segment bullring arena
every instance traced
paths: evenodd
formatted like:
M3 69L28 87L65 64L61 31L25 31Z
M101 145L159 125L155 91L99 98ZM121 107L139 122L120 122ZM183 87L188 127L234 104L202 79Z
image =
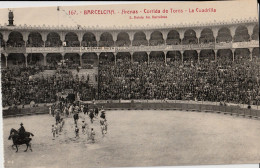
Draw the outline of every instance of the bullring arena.
M103 167L158 166L255 163L260 163L260 124L259 120L260 80L259 31L258 18L252 18L222 22L170 26L111 28L111 29L75 27L60 27L18 25L14 25L14 13L10 11L8 17L9 25L0 25L2 101L3 110L4 156L6 167L76 167ZM21 122L26 130L34 134L30 143L33 151L24 152L26 145L20 145L18 153L12 146L13 142L8 140L11 128L18 129ZM104 109L108 127L106 135L101 133L100 113ZM65 122L60 132L53 133L52 125L58 124L57 116L61 116ZM90 114L96 109L100 111L94 118L94 123L90 122L89 115L83 113L85 107ZM76 125L72 117L79 113L77 124L79 131L79 137L75 136ZM82 133L82 119L88 124L87 134ZM93 127L95 135L89 132ZM96 137L92 141L90 134ZM29 140L25 138L18 141Z
M73 121L72 117L65 119L65 124L64 129L56 139L52 140L51 126L54 122L54 118L48 114L6 118L3 120L4 128L4 155L6 167L72 167L76 165L79 167L103 167L158 166L190 165L199 164L226 164L249 163L255 163L259 162L260 154L259 150L260 146L259 140L259 136L260 123L258 119L240 116L229 113L201 112L193 110L188 111L184 110L123 110L107 110L108 129L108 133L103 137L101 133L99 123L96 118L92 126L89 119L86 120L96 131L97 141L93 144L89 142L86 135L80 134L78 140L75 136L73 129ZM8 140L10 128L17 128L19 122L23 122L27 129L35 135L32 141L32 147L33 151L23 152L25 145L20 147L17 154L11 146L12 142ZM81 121L85 114L81 114L79 122Z

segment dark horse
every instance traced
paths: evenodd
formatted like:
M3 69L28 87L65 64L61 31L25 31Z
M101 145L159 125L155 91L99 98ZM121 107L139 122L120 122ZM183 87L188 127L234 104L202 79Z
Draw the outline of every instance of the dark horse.
M31 151L32 151L32 150L30 142L32 139L31 140L30 136L34 136L33 134L29 132L25 132L24 134L24 138L21 138L16 130L12 128L10 132L10 136L9 136L8 140L12 139L13 141L13 145L11 146L16 146L16 152L18 152L18 145L26 144L27 146L26 150L24 151L25 153L28 149L29 146Z

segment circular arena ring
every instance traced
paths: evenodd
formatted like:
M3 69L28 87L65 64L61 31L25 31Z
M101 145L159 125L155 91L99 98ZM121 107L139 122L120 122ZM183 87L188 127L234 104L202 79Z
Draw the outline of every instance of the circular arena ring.
M74 167L76 164L78 168L89 167L118 167L151 166L174 166L178 165L217 164L259 163L260 159L260 136L259 132L260 128L260 123L255 116L258 110L250 110L230 105L226 106L213 105L209 111L209 104L181 103L176 101L173 103L140 103L136 102L106 103L107 102L97 104L106 108L106 113L108 124L107 134L102 135L99 123L99 119L95 118L92 125L88 117L81 112L79 122L79 138L75 138L73 117L65 117L65 124L61 133L53 140L51 128L55 121L55 118L48 114L12 117L3 118L4 131L4 151L5 167ZM21 145L17 154L12 146L12 141L7 140L11 129L19 127L20 122L23 122L26 130L33 133L32 147L33 151L23 152L26 146ZM93 128L96 134L94 144L89 140L87 135L82 133L81 124L84 118L90 128Z

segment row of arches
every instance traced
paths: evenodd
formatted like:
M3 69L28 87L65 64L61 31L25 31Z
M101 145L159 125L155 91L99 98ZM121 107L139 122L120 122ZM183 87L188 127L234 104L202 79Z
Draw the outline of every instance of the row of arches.
M91 32L86 32L80 40L78 36L75 32L70 32L65 35L65 40L66 46L71 47L80 47L78 46L92 47L103 46L101 47L122 46L128 46L132 45L134 46L149 45L154 46L164 44L172 45L185 44L211 43L215 42L239 42L253 40L259 40L259 27L257 24L253 29L253 33L254 34L250 35L246 26L238 26L235 32L234 38L232 37L230 29L226 27L221 28L218 30L217 37L214 37L213 31L208 28L203 29L200 34L198 38L196 33L193 29L189 29L184 32L184 37L185 38L181 39L180 34L177 30L172 30L168 32L166 40L164 40L163 35L160 31L155 31L151 33L150 37L149 39L143 31L135 32L132 43L131 42L128 32L120 32L117 36L115 42L111 33L105 32L100 35L100 39L98 42L95 35ZM43 47L44 45L47 47L58 47L63 45L60 35L56 32L50 32L47 36L46 42L43 41L42 35L38 32L31 32L28 37L28 41L24 41L23 36L19 31L14 31L9 34L8 41L6 42L7 46L20 47L25 45L32 47ZM0 32L1 43L5 43L3 39L3 36Z
M6 67L5 62L10 66L21 65L25 65L25 60L28 65L54 65L64 59L68 62L72 65L88 65L86 64L98 65L98 63L105 64L110 64L116 61L123 61L144 62L158 62L163 61L161 62L178 61L188 62L193 61L193 62L202 61L213 61L217 59L222 59L231 61L233 60L250 60L251 58L249 49L236 49L234 53L234 59L233 56L232 50L228 49L220 49L215 54L214 50L201 50L199 54L196 50L192 50L186 51L182 55L180 51L168 51L165 56L165 53L161 51L154 51L149 54L149 58L147 52L134 52L132 56L129 52L120 52L115 55L109 52L107 53L100 53L99 57L96 53L84 53L80 58L80 55L76 53L68 53L64 55L64 58L61 54L55 53L50 53L46 55L46 63L45 63L43 54L39 53L40 54L28 54L27 59L25 58L24 54L10 54L6 58L2 53L1 57L2 67ZM259 48L253 48L252 54L253 60L260 58L259 53Z

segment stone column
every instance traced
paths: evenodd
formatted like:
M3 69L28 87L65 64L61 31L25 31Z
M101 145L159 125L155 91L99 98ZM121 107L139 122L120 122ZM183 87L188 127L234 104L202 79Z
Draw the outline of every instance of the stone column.
M78 32L75 34L77 34L79 42L80 42L80 48L82 46L83 34L82 32Z
M129 39L131 43L131 47L132 46L134 38L134 32L127 32L129 35Z
M95 53L97 54L98 60L98 64L99 66L100 58L99 60L100 54L99 52Z
M148 46L151 45L149 44L151 35L151 31L147 31L147 30L143 33L145 33L147 41L148 41Z
M29 32L22 32L23 38L23 39L25 42L25 48L27 46L28 36L29 36Z
M215 37L215 44L217 41L216 42L217 39L219 28L215 27L213 28L212 28L214 39Z
M42 39L44 43L44 48L46 46L47 36L47 32L41 32Z
M254 60L253 59L253 48L249 48L249 53L250 51L249 55L250 53L250 61Z
M256 25L251 24L253 25L249 25L247 26L248 32L248 33L250 36L250 40L252 40L253 31L255 26Z
M134 52L130 51L132 52L129 52L131 56L131 63L135 62L133 60L133 56Z
M28 54L26 54L28 53L24 54L25 58L25 65L27 68L28 65L27 60Z
M46 56L47 58L47 53L43 53L44 59L44 66L47 66L47 61Z
M117 32L113 31L112 34L113 39L114 43L113 47L114 46L116 46L115 43L116 45L117 36Z
M232 49L233 63L235 60L235 49Z
M198 63L200 63L200 54L201 50L196 50L198 54Z
M165 64L167 64L167 52L169 51L164 51Z
M65 53L61 53L62 57L62 60L66 59L63 57L65 57Z
M201 28L196 28L198 29L195 29L197 40L198 38L198 45L200 41L199 40L201 36L201 32L202 32Z
M112 53L114 54L115 64L116 66L117 61L116 60L117 56L117 52Z
M215 56L215 63L217 60L217 51L219 50L215 49L214 48Z
M97 45L99 48L99 44L101 32L94 32L95 38L96 36Z
M162 32L163 37L164 41L165 46L167 43L166 44L168 31L165 30L163 31Z
M229 27L232 38L232 43L234 40L235 33L237 26L234 25Z
M182 50L180 50L181 55L182 63L184 63L184 51Z
M152 52L148 51L147 53L148 57L148 65L150 62L150 53Z
M184 34L185 33L185 29L180 29L176 31L180 32L179 33L181 41L181 44L183 44Z

